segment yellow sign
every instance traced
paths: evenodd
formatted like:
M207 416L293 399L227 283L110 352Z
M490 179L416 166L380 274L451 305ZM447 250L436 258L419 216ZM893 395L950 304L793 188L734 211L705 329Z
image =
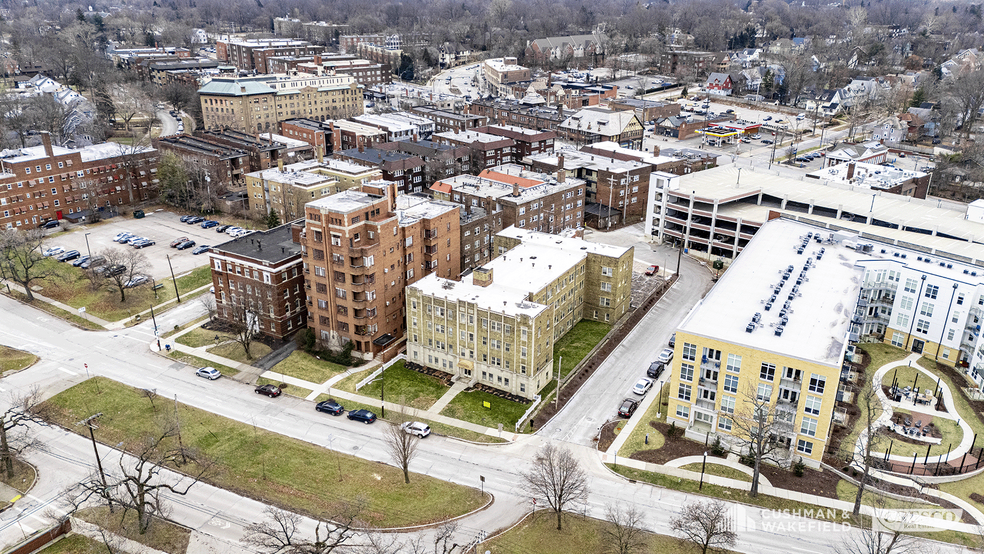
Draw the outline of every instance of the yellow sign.
M486 401L483 401L483 406L486 408L491 409L491 405L490 402Z

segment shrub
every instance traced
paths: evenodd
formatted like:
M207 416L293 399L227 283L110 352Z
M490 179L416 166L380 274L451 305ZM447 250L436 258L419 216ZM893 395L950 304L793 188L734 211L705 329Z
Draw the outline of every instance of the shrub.
M716 437L716 438L711 448L711 455L718 457L724 457L726 452L726 451L721 442L720 437Z
M793 470L794 474L798 477L803 477L806 467L802 460L801 456L795 464L794 463Z

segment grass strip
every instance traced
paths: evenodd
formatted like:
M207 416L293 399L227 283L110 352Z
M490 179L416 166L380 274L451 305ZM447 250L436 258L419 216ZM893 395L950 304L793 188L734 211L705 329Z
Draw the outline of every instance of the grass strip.
M38 357L31 353L10 347L0 345L0 372L15 371L23 369L32 365L38 360Z
M563 362L560 368L562 379L568 375L585 357L596 345L600 343L611 329L611 325L605 323L587 320L581 320L568 332L556 342L554 347L555 371L559 362Z
M296 350L269 370L272 371L317 384L322 384L331 378L348 370L347 367L317 358L303 351Z
M452 484L420 474L411 474L411 484L404 484L402 472L395 467L367 461L284 436L182 404L178 404L183 444L200 450L216 462L214 470L205 480L213 485L293 511L320 516L335 514L342 504L360 497L366 498L366 509L363 516L369 524L381 527L402 526L430 523L471 511L483 505L484 497L478 489ZM60 393L49 400L55 422L73 431L79 430L75 422L96 412L102 412L97 438L107 444L136 441L155 431L159 415L150 401L138 390L105 378L93 378Z
M96 330L101 331L105 330L103 327L87 319L63 309L43 301L36 299L32 302L29 301L26 295L18 291L12 290L8 293L2 293L27 304L35 308L86 330Z
M183 527L156 517L152 521L146 533L140 535L136 512L129 510L121 516L121 512L111 513L107 507L100 506L76 511L74 515L80 519L98 526L108 531L154 549L173 554L186 554L191 532Z
M196 369L202 367L210 366L216 368L225 376L233 376L239 373L237 369L210 361L187 353L176 351L172 351L168 356L187 365L191 366Z

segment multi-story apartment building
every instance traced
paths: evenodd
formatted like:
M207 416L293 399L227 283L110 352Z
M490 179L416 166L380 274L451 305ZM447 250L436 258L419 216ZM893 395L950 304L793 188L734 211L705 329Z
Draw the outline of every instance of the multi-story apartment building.
M424 163L424 186L429 187L436 180L471 171L471 149L464 147L455 147L437 143L430 140L418 140L416 141L405 141L391 142L378 145L379 149L397 151L420 158Z
M261 39L216 41L216 56L219 60L226 61L241 70L262 73L269 73L267 62L268 58L287 56L311 56L324 52L326 47L317 45L313 45L304 40L290 39Z
M351 118L352 121L377 128L386 132L386 142L409 140L429 139L433 133L435 127L434 122L425 117L407 113L396 112L383 114L366 114Z
M514 144L514 160L521 160L527 156L553 152L555 139L557 138L557 133L553 131L536 130L510 125L490 125L473 129L479 133L483 133L511 139Z
M478 383L527 399L535 397L553 376L553 345L580 320L616 321L628 309L634 249L603 245L510 227L495 236L495 246L498 256L460 281L432 275L408 286L406 295L408 360L455 375L472 385Z
M339 56L317 55L311 60L297 64L295 68L302 72L311 73L331 73L349 75L356 79L359 85L369 88L388 84L392 78L391 67L387 64L376 63L369 60L359 59L352 56Z
M863 270L855 264L862 256L849 241L816 241L823 229L780 218L765 224L710 292L689 312L676 331L674 356L669 372L668 420L686 429L688 436L704 440L710 435L720 436L722 443L740 449L756 403L769 405L767 421L774 422L770 439L785 447L786 461L791 463L800 458L808 465L818 467L831 434L833 410L845 355L850 341L856 337L855 313Z
M339 348L352 341L354 354L367 359L391 359L402 346L404 335L404 288L431 273L453 278L459 276L459 207L454 204L405 195L397 196L397 185L391 182L378 181L319 199L307 204L304 230L299 239L303 248L309 312L308 324L322 343L331 348Z
M682 105L675 102L662 102L633 98L611 99L608 104L608 108L617 111L633 111L639 120L645 122L655 121L661 118L680 116Z
M567 139L580 143L589 143L605 141L615 142L624 147L636 149L641 147L643 140L644 128L634 111L616 111L599 107L593 107L580 110L566 119L558 127L558 132Z
M227 187L241 185L244 181L244 174L252 171L250 154L244 150L213 142L205 138L187 135L172 135L157 139L154 143L161 152L172 152L183 160L200 168L207 172L211 180L218 185Z
M478 176L460 175L435 182L430 188L435 199L447 200L459 204L482 208L489 214L493 234L510 226L554 234L579 230L583 227L585 203L585 183L582 179L568 178L563 170L554 175L533 172L516 165L506 165L483 171Z
M260 334L282 341L306 325L307 305L305 301L305 278L302 268L301 249L292 236L292 224L285 224L270 230L257 232L240 237L211 248L209 254L216 305L216 314L219 319L230 323L255 325Z
M439 109L435 106L429 105L427 106L417 106L411 109L412 113L425 117L434 122L435 128L435 132L461 132L469 130L474 130L487 124L487 119L483 116L474 115Z
M250 132L258 132L276 130L279 122L297 118L308 118L319 121L349 117L363 113L363 104L361 90L355 79L347 75L315 75L293 72L288 74L266 75L251 77L216 77L199 89L205 129L226 128Z
M564 150L555 153L530 156L525 161L536 171L557 171L564 170L572 176L585 181L587 201L617 210L622 220L632 223L642 220L646 213L646 203L649 193L651 166L642 162L618 159L610 156L571 150Z
M249 156L249 166L251 171L262 170L277 166L278 160L285 159L289 148L287 144L276 142L268 132L265 137L260 133L252 134L232 129L215 129L196 132L197 137L214 144L217 144L247 152Z
M337 120L327 122L331 132L332 148L333 152L360 148L367 148L387 142L387 131L378 128L348 120Z
M157 197L157 176L158 152L153 148L128 146L115 143L103 143L76 149L70 149L52 145L48 133L41 133L42 145L5 151L0 160L0 226L9 229L23 227L33 228L49 220L78 219L90 212L112 210L121 205L131 205Z
M664 75L677 75L697 79L702 78L712 71L716 55L710 52L677 50L670 50L660 54L660 61L659 72Z
M471 152L471 162L480 169L489 168L509 163L518 162L520 158L516 156L516 148L513 139L502 136L472 131L463 131L461 132L452 132L436 133L433 138L435 142L451 146L468 148Z
M650 165L653 172L662 172L683 175L717 166L717 155L704 150L688 149L662 148L654 145L652 153L622 147L612 142L601 142L583 146L580 151L589 154L608 156L615 159L629 161L636 161Z
M322 157L330 155L332 152L331 128L323 123L309 119L303 118L291 119L280 122L280 134L292 138L306 142L314 148L315 157Z
M250 173L245 176L247 193L249 197L249 213L254 217L260 218L266 216L272 211L278 215L280 221L291 221L303 216L303 206L308 202L340 191L338 179L317 171L318 166L316 161L304 162L284 166L281 160L278 167Z
M560 125L565 119L563 108L558 109L535 107L526 107L517 103L498 100L477 100L468 104L465 109L468 114L486 117L489 124L512 125L534 130L546 130L557 131Z
M514 83L531 81L531 70L525 67L519 66L515 57L500 58L488 59L483 62L482 67L483 76L487 84L495 95L504 95L512 91L509 90Z
M385 150L377 148L360 148L338 151L333 154L334 159L347 161L367 167L376 168L382 171L384 181L396 182L399 194L408 194L416 192L420 192L424 189L425 163L420 157L394 150Z
M359 44L366 44L385 45L387 40L387 36L382 34L367 34L363 35L342 35L338 37L340 51L344 54L346 53L350 54L355 52Z

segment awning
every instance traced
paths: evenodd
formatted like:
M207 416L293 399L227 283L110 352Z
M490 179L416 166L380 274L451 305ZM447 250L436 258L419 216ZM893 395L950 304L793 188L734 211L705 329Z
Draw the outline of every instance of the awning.
M396 340L394 336L387 333L372 341L374 345L384 347Z

